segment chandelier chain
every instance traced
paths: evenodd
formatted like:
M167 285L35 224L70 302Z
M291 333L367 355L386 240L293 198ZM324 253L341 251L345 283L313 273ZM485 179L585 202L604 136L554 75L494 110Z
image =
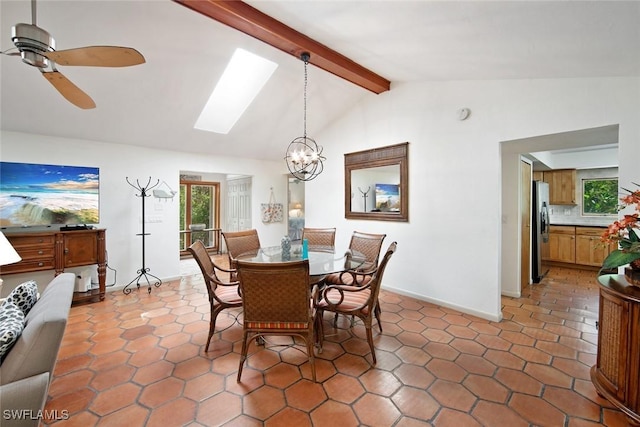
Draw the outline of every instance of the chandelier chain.
M303 102L303 135L305 139L307 136L307 96L308 74L307 68L308 64L308 59L304 58L304 79Z

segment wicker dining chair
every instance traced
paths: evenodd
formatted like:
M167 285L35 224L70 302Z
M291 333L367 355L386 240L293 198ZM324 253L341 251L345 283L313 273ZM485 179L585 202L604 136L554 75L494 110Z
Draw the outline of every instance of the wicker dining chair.
M317 304L317 333L319 346L322 350L324 338L324 328L323 315L326 310L338 314L350 315L358 317L362 320L366 330L367 340L371 350L373 364L376 365L376 358L372 330L373 317L376 317L381 332L382 330L378 307L379 303L379 294L384 272L391 257L396 252L397 242L391 243L378 267L374 271L367 273L371 279L364 285L360 286L344 285L328 285L323 288Z
M261 246L257 231L254 228L249 230L246 230L234 232L222 232L225 242L229 259L229 264L230 268L235 269L236 267L236 258L242 254L257 253Z
M305 227L302 231L302 238L303 242L306 238L308 245L308 249L312 251L331 251L335 250L335 242L336 228L309 228Z
M223 310L229 308L242 306L242 299L239 292L239 285L237 281L225 281L220 278L219 272L223 272L231 277L235 275L235 271L226 269L219 266L214 263L208 253L205 246L201 240L197 240L187 249L193 256L201 270L208 292L211 313L210 318L209 332L205 352L207 352L209 347L210 342L215 331L216 320L219 313Z
M386 234L376 234L354 231L352 235L347 253L345 265L345 271L328 275L323 281L324 284L362 286L367 284L371 279L373 271L377 268L381 249ZM380 317L380 308L376 304L377 316ZM357 268L351 268L352 260L356 262ZM338 314L336 313L334 320L334 324L337 322Z
M359 273L364 273L371 272L377 268L381 249L386 234L373 234L354 231L350 241L348 255L348 263L353 259L359 261L359 265L355 271ZM355 276L349 273L355 270L347 268L345 272L331 274L325 279L325 283L330 284L360 284L353 281L357 278L364 279L363 275Z
M243 366L247 358L249 342L254 338L261 338L267 336L291 336L295 341L295 337L301 337L305 342L312 373L313 380L316 381L314 350L315 339L314 328L316 323L314 302L317 296L316 291L317 287L311 288L309 274L309 261L305 260L281 263L256 263L238 260L237 265L241 291L244 303L243 326L243 339L237 381L240 382Z

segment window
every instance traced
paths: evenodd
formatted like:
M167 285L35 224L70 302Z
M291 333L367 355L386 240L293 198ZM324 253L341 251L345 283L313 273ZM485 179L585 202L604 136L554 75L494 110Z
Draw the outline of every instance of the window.
M197 129L219 133L227 134L258 94L274 72L278 65L273 62L244 50L237 48L223 74L202 111L194 127Z
M202 240L206 247L210 250L218 251L220 243L218 230L220 226L220 208L219 183L215 182L187 181L180 181L180 245L181 255L187 253L186 250L195 240Z
M609 215L616 214L619 200L618 189L618 178L600 178L598 179L582 179L583 194L582 201L582 215L588 216Z

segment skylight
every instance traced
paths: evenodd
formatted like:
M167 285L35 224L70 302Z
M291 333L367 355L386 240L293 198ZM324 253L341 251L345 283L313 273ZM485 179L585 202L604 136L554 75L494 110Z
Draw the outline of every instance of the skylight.
M227 134L254 99L279 65L271 61L242 49L238 48L234 53L223 74L217 84L194 126L197 129L223 134Z

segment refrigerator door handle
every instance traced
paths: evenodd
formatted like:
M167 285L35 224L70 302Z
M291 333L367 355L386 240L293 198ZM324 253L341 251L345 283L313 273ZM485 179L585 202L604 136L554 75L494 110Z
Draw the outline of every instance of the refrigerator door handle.
M546 202L542 202L542 208L540 214L540 232L542 237L542 241L546 243L549 237L548 208Z

